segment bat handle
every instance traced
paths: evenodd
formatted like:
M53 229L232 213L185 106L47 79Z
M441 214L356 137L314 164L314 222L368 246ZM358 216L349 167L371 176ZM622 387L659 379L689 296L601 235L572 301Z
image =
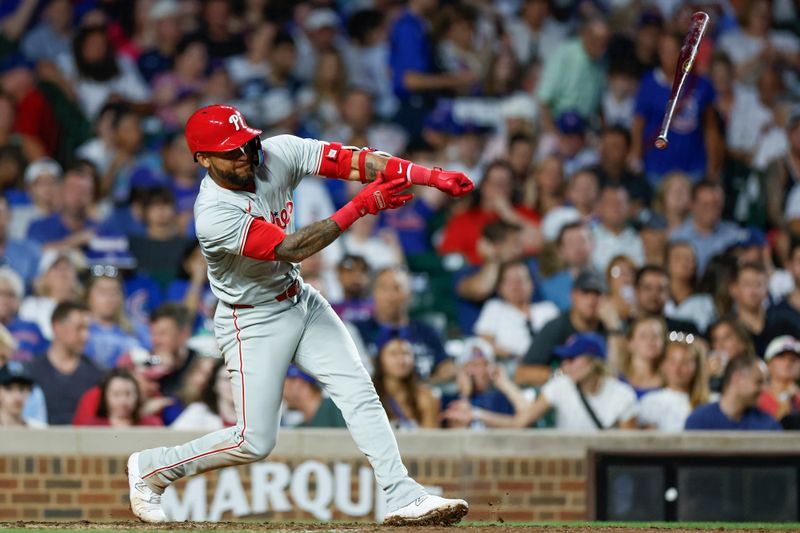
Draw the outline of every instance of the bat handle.
M654 144L657 149L662 150L667 148L668 144L668 142L666 134L661 134L656 139Z

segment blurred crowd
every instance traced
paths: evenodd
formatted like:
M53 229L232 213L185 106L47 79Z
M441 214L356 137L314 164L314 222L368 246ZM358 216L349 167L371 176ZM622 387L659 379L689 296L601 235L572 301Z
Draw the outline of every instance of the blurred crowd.
M477 185L473 196L455 201L433 189L420 189L408 207L360 219L341 239L301 264L302 277L326 295L351 332L391 422L398 428L550 427L590 431L614 428L781 430L800 428L800 5L794 0L237 0L4 0L0 7L0 426L94 425L121 426L147 425L206 431L237 423L228 372L213 337L214 298L194 232L193 205L203 174L185 144L182 127L195 109L210 103L234 104L264 135L290 134L382 150L422 164L467 172ZM314 378L292 366L285 381L283 425L344 427L342 416ZM681 48L695 10L708 11L711 20L674 115L666 150L654 149ZM361 184L309 177L296 189L293 214L299 227L329 216L350 199Z

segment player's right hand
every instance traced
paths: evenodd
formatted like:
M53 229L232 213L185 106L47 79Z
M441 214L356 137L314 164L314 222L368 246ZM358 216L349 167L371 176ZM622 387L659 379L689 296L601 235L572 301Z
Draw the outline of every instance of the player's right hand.
M402 193L410 185L404 176L402 176L386 182L385 176L379 172L376 180L367 185L353 198L352 202L356 207L360 215L364 216L369 213L374 215L383 210L401 207L413 198L412 193Z

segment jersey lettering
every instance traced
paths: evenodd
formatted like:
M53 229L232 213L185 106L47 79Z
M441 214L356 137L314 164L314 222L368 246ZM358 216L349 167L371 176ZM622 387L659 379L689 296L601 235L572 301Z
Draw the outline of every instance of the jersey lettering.
M280 211L271 211L270 214L271 222L276 225L282 229L286 229L291 221L291 215L293 211L293 202L289 201Z

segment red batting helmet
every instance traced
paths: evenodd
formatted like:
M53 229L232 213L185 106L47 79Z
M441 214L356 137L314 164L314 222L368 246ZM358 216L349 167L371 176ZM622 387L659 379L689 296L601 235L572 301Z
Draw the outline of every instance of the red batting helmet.
M236 108L226 105L209 105L194 112L187 122L185 130L185 136L190 150L195 157L198 152L225 152L242 146L252 139L261 135L262 131L248 126L243 116Z

